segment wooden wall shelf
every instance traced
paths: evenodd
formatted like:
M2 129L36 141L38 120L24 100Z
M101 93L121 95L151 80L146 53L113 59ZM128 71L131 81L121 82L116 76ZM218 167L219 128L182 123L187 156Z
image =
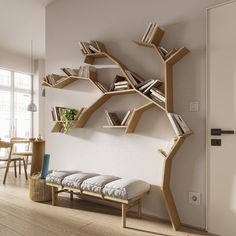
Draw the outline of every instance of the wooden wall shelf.
M125 129L129 126L103 126L103 128L114 129Z
M85 110L83 112L79 118L75 123L75 128L83 128L88 121L92 114L111 98L111 97L120 95L136 93L146 99L147 103L141 107L135 108L129 120L129 124L124 126L103 126L103 128L116 129L125 129L126 134L134 132L143 113L144 112L152 108L158 108L165 112L166 115L174 110L173 105L173 66L186 55L190 51L184 47L172 51L169 57L165 56L160 49L159 45L164 34L164 30L156 24L155 33L147 42L137 40L133 41L136 45L154 49L154 50L163 63L164 67L164 95L165 101L162 105L156 102L135 88L126 73L127 67L117 59L109 54L106 49L104 44L95 40L96 45L99 52L93 53L85 54L84 62L88 64L93 64L95 59L104 58L108 59L113 63L110 65L104 66L104 68L119 68L126 79L129 83L132 89L116 91L103 91L98 85L95 74L92 78L67 77L67 78L59 83L52 86L44 81L42 85L54 88L62 88L71 83L81 79L85 79L89 81L99 89L103 94L90 106ZM164 159L163 181L161 187L172 225L175 230L179 230L181 223L170 188L170 181L172 160L178 150L184 141L193 132L188 132L176 138L173 146L168 155L167 156L162 149L158 150ZM61 126L61 122L56 122L51 132L58 132ZM98 64L96 68L99 68Z
M60 88L60 89L65 87L66 86L78 80L78 79L79 78L75 77L69 76L71 77L65 77L65 79L53 85L50 84L44 81L43 81L42 85L45 86L52 88Z

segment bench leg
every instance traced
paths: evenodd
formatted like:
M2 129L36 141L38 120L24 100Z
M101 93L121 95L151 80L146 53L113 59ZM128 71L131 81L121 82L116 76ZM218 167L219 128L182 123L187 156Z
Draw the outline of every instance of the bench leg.
M142 212L142 200L139 200L138 203L138 217L141 218Z
M70 200L73 201L73 191L70 191Z
M122 227L125 228L126 228L126 219L127 209L127 205L123 203L122 204Z
M58 191L57 187L52 187L52 205L55 206L56 205L57 193L57 189Z

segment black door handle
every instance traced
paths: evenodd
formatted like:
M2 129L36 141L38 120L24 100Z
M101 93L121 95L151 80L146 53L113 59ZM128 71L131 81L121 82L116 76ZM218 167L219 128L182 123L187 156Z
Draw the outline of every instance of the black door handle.
M225 134L233 134L236 132L233 130L224 130L220 129L216 128L218 129L211 129L211 135L213 136Z

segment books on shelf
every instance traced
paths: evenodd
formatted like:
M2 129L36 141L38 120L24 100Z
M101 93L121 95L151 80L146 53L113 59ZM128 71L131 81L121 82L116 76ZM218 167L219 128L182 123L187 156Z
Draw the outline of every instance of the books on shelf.
M52 108L51 113L53 121L61 121L62 114L66 111L64 110L70 109L72 108L62 107L56 106ZM85 110L87 108L83 107L79 110L77 110L77 112L74 118L74 120L78 120L78 119Z
M52 108L51 112L53 121L61 121L61 117L63 113L67 108L63 107L60 107L56 106Z
M144 94L148 96L151 95L151 97L154 97L153 93L155 93L155 91L159 91L156 89L161 86L163 83L163 82L159 80L150 79L145 81L144 81L136 85L135 86L136 90L137 89Z
M48 74L50 75L46 75L43 79L43 81L47 83L48 84L52 85L52 86L61 82L65 80L66 78L67 77L55 74Z
M78 75L76 76L80 77L89 78L91 77L91 73L96 73L96 67L89 65L85 65L87 66L80 66L78 70Z
M148 88L152 83L153 85L154 80L150 79L151 80L148 80L142 83L135 87L139 89L139 91L143 92L143 91L147 89L145 88Z
M127 126L130 120L131 116L133 112L133 110L131 110L127 111L127 112L122 120L120 120L117 114L113 112L109 112L106 110L105 109L106 118L109 125L110 126Z
M109 125L114 126L120 126L121 123L119 118L116 113L112 112L107 112L109 111L105 110L106 117Z
M167 59L177 51L177 49L176 48L169 50L168 50L162 46L159 46L158 49L161 55L164 59L165 61Z
M69 68L61 68L61 69L66 75L71 76L78 76L78 70Z
M98 45L96 41L92 41L88 42L79 42L80 47L82 52L84 55L89 54L99 53L101 52Z
M118 91L123 90L130 89L130 85L128 81L127 81L125 77L118 75L116 75L116 76L112 83L110 87L110 91Z
M81 77L90 78L91 71L92 72L96 73L96 67L90 65L86 65L84 66L80 66L79 69L63 68L60 69L68 76L76 76Z
M151 88L150 91L151 92L150 96L154 101L162 103L165 103L166 99L164 93L163 93L156 88Z
M152 23L150 22L142 38L142 42L151 43L156 33L159 26L157 23Z
M150 95L152 87L153 89L155 85L157 87L158 87L164 83L159 80L153 80L153 82L146 87L143 92L145 95Z
M167 114L171 124L177 136L180 136L191 131L190 129L185 122L181 116L177 114L173 113L169 113Z

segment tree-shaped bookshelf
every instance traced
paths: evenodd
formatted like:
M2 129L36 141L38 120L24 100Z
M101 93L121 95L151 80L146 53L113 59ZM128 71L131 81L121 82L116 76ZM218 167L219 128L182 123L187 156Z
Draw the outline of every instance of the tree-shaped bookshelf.
M164 88L161 94L162 94L165 100L161 103L139 90L130 76L130 74L135 75L143 81L146 81L134 72L130 72L126 66L117 59L108 53L104 44L98 41L92 41L96 51L90 51L85 48L81 48L85 57L84 63L93 65L95 59L101 58L105 58L109 60L118 68L119 68L125 79L129 83L130 87L128 89L113 91L109 91L105 89L102 89L96 77L96 73L89 73L88 77L72 76L68 76L63 78L59 78L59 82L52 85L44 80L43 85L54 88L62 88L75 81L81 79L85 79L89 81L99 89L102 94L96 101L83 111L83 112L78 118L75 124L76 128L83 128L94 112L111 98L111 97L126 94L136 93L143 97L147 100L146 104L134 109L129 121L128 125L124 127L126 129L126 133L133 133L135 130L142 115L146 110L157 107L168 116L169 113L173 113L173 66L186 55L189 51L187 48L183 47L175 49L168 53L168 57L164 55L160 46L159 46L165 31L155 23L155 30L150 40L147 42L143 40L137 41L132 41L137 45L154 49L154 50L163 63L164 71ZM193 133L189 131L178 135L175 139L169 151L167 153L162 149L158 150L164 159L163 179L162 182L161 189L163 193L166 205L172 225L175 230L178 230L181 224L177 209L170 188L170 183L172 160L178 150L184 141L186 137Z

